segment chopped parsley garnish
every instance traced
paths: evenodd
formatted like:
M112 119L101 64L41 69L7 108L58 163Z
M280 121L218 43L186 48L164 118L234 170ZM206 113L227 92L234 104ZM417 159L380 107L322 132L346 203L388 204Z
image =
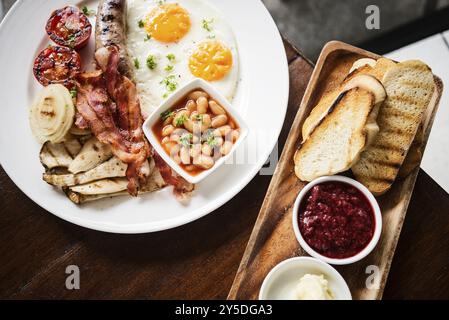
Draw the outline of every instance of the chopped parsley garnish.
M199 114L198 114L194 116L194 118L196 121L200 121L202 124L203 120L203 115Z
M167 97L169 93L175 91L177 89L178 83L177 83L175 75L169 75L160 82L160 84L164 84L168 93L165 94L164 93L164 97Z
M145 39L143 40L146 42L150 40L151 40L151 35L149 35L147 34Z
M169 62L173 63L175 60L176 59L174 54L170 53L171 54L167 54L166 57L167 58ZM170 72L174 70L174 66L172 64L170 64L168 65L163 69L167 72Z
M133 60L135 68L138 69L140 68L140 63L138 59L136 58Z
M83 6L82 8L82 12L87 16L91 16L95 14L96 13L95 10L91 10L87 8L89 7L85 6Z
M206 142L210 147L214 147L217 146L218 143L215 136L212 134L208 136Z
M171 54L167 54L166 58L171 62L174 62L176 58L174 54L170 53Z
M67 43L68 41L68 46L72 48L73 47L74 47L76 40L76 34L71 34L68 36Z
M181 144L186 147L190 147L192 145L191 142L190 142L193 137L193 135L192 133L188 133L188 134L183 135L180 139Z
M154 55L149 55L147 58L146 62L147 66L150 70L154 70L157 66L156 60Z
M214 130L210 129L211 130L207 130L203 135L201 139L201 142L205 142L206 143L210 146L213 147L217 145L218 145L216 138L216 137L214 134Z
M169 110L165 110L167 111L162 112L160 115L163 121L164 121L174 115L174 112Z
M213 31L212 30L212 26L211 25L214 21L214 19L208 19L210 20L203 19L202 22L202 28L209 32Z
M70 90L71 97L74 99L77 97L77 90L78 89L74 88Z
M139 28L143 28L144 26L144 21L143 20L139 20L138 22L138 26Z
M187 116L183 114L184 115L182 115L175 119L177 120L175 122L176 126L182 126L187 119Z

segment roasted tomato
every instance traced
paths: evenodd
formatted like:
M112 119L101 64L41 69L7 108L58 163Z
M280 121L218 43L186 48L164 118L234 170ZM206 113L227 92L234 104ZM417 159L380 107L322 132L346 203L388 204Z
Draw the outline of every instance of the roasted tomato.
M76 49L80 49L88 43L92 30L92 26L86 15L77 8L72 6L66 6L64 8L54 11L48 21L46 27L46 31L49 36L56 44Z
M69 88L73 87L73 79L81 70L81 56L74 50L66 47L54 46L49 46L40 53L35 60L33 70L35 77L42 85L46 86L50 84L62 84Z

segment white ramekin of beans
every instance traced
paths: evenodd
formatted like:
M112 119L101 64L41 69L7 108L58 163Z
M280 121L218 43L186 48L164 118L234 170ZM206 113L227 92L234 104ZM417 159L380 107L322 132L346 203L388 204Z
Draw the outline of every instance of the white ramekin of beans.
M223 164L232 154L244 140L248 134L248 128L244 121L227 100L209 84L201 79L195 79L175 92L156 109L144 123L143 129L147 138L155 150L174 171L189 182L195 184L204 179Z

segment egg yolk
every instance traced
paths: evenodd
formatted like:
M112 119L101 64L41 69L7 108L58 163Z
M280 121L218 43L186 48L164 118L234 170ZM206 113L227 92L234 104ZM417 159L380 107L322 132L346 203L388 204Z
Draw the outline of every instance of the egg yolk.
M158 41L166 43L177 42L187 34L190 29L191 25L190 17L188 12L178 4L171 3L167 4L163 4L153 9L146 18L144 25L146 32L153 38Z
M222 79L228 74L232 67L233 61L231 50L221 43L217 41L207 41L198 45L196 49L190 57L189 62L189 69L194 76L202 78L207 81L216 81Z

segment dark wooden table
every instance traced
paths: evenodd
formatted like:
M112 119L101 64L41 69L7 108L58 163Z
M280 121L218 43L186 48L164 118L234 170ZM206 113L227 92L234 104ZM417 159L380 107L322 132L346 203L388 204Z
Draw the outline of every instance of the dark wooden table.
M218 210L195 222L172 230L152 234L134 235L121 235L98 232L82 228L59 219L37 206L21 192L0 168L0 298L25 299L47 298L96 299L142 298L147 299L226 299L270 180L270 176L258 176L232 200ZM449 196L422 170L419 175L393 263L384 296L385 299L424 298L449 299ZM279 140L281 150L313 66L286 42L286 47L291 73L291 87L290 102L283 130ZM79 266L81 273L81 289L69 291L65 288L66 267L73 264Z

